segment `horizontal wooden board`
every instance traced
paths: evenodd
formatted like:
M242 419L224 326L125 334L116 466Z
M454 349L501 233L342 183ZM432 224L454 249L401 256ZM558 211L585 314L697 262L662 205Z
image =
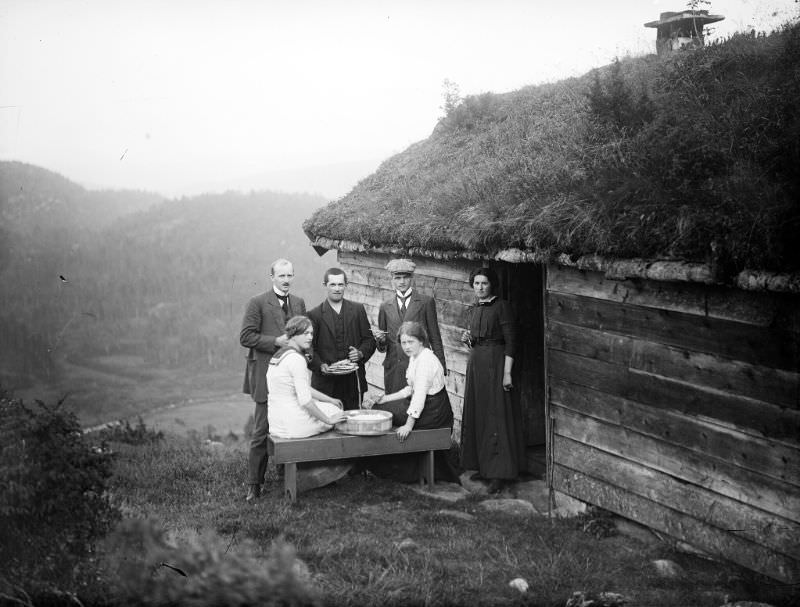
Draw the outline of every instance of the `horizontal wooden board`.
M411 256L412 261L417 265L417 272L425 275L466 282L472 269L481 265L479 262L470 262L459 260L448 260L446 264L437 261L429 258ZM339 263L381 270L385 271L385 266L390 259L397 257L384 254L351 252L339 251L338 256Z
M556 464L553 469L553 488L579 499L596 505L713 554L786 583L800 583L800 566L797 560L733 534L719 529L700 520L582 473Z
M658 440L623 427L610 424L551 404L550 410L555 435L565 437L594 447L620 457L637 462L686 482L702 486L711 491L796 522L800 521L800 494L796 486L740 468L730 463L710 458L702 454Z
M553 349L572 353L670 378L702 387L708 387L782 406L800 408L800 373L764 367L759 365L723 359L713 355L678 348L608 332L554 322L548 323L548 346Z
M792 447L782 443L778 443L700 420L696 417L669 410L655 408L559 380L553 380L550 385L552 404L616 425L623 426L641 434L721 460L729 462L739 467L795 485L800 487L800 444Z
M276 463L319 461L386 454L407 453L431 450L449 449L451 444L451 433L444 428L412 431L405 441L399 441L393 432L375 436L364 436L346 435L333 431L302 439L290 439L270 438L270 451Z
M748 506L738 501L727 498L700 486L683 482L669 475L647 467L638 462L621 458L587 445L556 436L553 447L555 461L560 465L579 472L688 515L728 532L769 548L796 559L800 559L800 524Z
M774 326L767 328L731 321L698 316L684 313L606 301L586 297L552 293L547 293L547 320L624 335L683 349L712 354L727 359L796 372L800 367L800 344L798 334Z
M551 380L559 380L587 387L611 395L658 408L672 410L729 425L744 432L796 445L800 434L800 411L778 407L715 390L702 388L674 380L590 358L550 349L548 360L548 372Z
M471 305L476 297L466 281L462 281L427 275L419 271L414 272L413 288L425 294L440 299L460 302ZM390 298L393 290L388 272L384 270L380 270L358 266L347 266L345 269L348 274L348 282L372 287L380 290L385 298Z
M367 287L356 283L348 284L345 296L349 299L364 304L367 309L370 320L374 320L377 327L377 312L385 298L382 291L373 287ZM466 326L468 316L471 306L460 302L441 300L436 300L437 317L441 323L459 326ZM374 316L370 313L374 311Z
M620 303L656 308L714 318L730 320L767 327L774 325L800 328L800 302L797 297L785 294L751 292L733 288L678 282L662 282L646 280L609 280L602 273L550 265L547 274L547 289L552 292L590 297Z

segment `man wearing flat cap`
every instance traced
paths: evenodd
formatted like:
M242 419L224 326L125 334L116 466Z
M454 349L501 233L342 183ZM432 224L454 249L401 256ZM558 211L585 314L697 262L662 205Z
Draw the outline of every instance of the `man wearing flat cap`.
M393 259L385 266L391 276L391 283L394 290L393 296L382 303L379 309L378 320L379 329L387 333L376 336L378 350L386 353L384 363L384 389L387 394L398 391L407 385L406 372L409 362L408 356L404 353L397 340L397 331L402 323L408 321L419 322L425 329L429 338L431 348L439 359L447 374L443 345L437 317L435 299L420 293L413 288L415 265L410 259Z

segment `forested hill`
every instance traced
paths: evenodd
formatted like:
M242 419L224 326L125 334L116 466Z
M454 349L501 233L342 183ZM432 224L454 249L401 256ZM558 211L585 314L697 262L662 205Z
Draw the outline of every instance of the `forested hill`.
M11 231L29 235L34 232L55 231L97 230L106 227L116 219L131 212L145 209L165 199L156 193L140 191L94 191L88 190L56 173L33 165L19 162L0 161L0 216L3 226Z
M314 304L323 297L321 277L329 258L319 259L301 229L302 219L326 202L322 197L268 192L214 194L176 200L153 200L153 194L124 192L90 192L54 173L19 163L2 163L0 201L6 247L0 274L0 382L13 388L56 379L58 357L80 360L125 355L160 368L193 366L198 371L241 367L242 350L237 341L242 311L249 296L266 289L269 264L279 256L294 260L297 277L294 290Z

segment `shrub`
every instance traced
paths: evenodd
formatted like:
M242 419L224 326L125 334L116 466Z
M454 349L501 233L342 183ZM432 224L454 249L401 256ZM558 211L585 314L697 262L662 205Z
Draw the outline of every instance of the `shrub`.
M161 441L164 437L163 432L154 430L146 426L140 416L136 425L132 427L128 420L121 420L117 423L102 429L96 434L101 440L111 442L118 442L133 445L151 444Z
M211 532L194 535L174 546L168 541L165 531L152 521L126 519L111 536L107 543L109 578L119 593L113 601L128 605L182 605L199 607L209 605L316 605L319 601L309 583L307 567L296 558L293 547L282 543L274 544L267 558L258 558L254 545L244 542L232 547L231 542Z
M90 562L96 540L107 532L118 519L118 512L109 502L105 489L112 470L112 457L102 449L91 449L74 414L62 409L63 400L52 408L37 400L37 407L29 408L0 389L0 486L4 487L0 495L0 561L5 564L5 582L34 593L73 588L80 582L81 572L78 562Z

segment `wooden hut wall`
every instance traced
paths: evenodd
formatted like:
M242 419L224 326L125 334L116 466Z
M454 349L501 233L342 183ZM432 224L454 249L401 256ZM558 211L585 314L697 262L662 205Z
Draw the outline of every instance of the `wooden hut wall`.
M465 371L469 352L460 341L466 310L473 301L473 295L467 284L469 273L475 264L449 261L444 263L433 260L414 258L417 268L415 272L415 288L426 295L435 296L438 318L445 349L445 355L449 373L445 380L454 413L454 438L460 436ZM337 254L339 263L348 275L347 297L364 304L371 324L377 327L379 305L385 300L390 298L393 291L388 273L384 267L391 257L377 253L356 253L341 251ZM383 354L376 352L366 364L367 380L374 388L383 389Z
M800 363L800 298L681 283L606 280L602 274L554 266L548 267L546 308L551 456L550 476L555 489L620 514L704 550L786 582L800 583Z

